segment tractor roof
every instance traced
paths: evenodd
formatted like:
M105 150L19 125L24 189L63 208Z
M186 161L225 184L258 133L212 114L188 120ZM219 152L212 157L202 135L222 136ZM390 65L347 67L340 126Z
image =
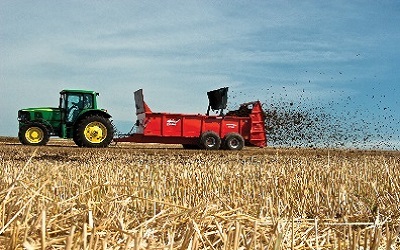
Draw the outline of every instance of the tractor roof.
M70 89L65 89L61 91L60 94L69 93L76 93L91 94L98 95L98 93L94 91L90 90L86 90Z

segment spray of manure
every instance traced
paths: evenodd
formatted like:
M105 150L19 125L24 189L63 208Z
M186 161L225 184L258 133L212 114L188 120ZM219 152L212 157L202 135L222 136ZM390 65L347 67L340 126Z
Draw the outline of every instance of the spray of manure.
M372 117L371 119L361 118L367 115L358 110L353 110L353 112L337 112L332 102L325 105L319 103L303 105L296 105L292 102L285 101L281 101L277 103L263 104L265 115L265 123L269 144L274 146L295 147L313 147L344 148L373 149L389 149L394 150L398 149L396 145L391 144L391 139L395 138L397 129L389 125L383 126Z

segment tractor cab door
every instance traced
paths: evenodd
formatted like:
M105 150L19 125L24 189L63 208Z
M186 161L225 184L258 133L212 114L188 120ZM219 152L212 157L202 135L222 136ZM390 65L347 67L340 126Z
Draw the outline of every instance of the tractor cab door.
M76 120L79 114L83 108L83 98L82 94L72 93L68 93L66 96L66 123L69 124L74 123Z
M73 134L73 128L72 130L74 124L77 120L82 111L88 109L94 109L95 105L95 98L93 94L87 93L83 93L66 91L62 91L60 98L60 108L62 115L61 119L60 134L60 138L71 138Z

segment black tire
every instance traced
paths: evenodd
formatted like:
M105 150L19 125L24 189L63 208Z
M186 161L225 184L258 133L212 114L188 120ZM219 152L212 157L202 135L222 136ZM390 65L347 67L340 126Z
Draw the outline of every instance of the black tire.
M73 140L75 144L79 147L83 147L82 143L78 136L77 131L74 131Z
M83 118L78 124L75 128L75 133L73 139L77 146L82 147L94 147L98 148L103 147L107 147L111 142L113 140L114 132L112 124L110 120L102 116L97 115L94 115Z
M18 136L19 140L23 145L38 146L46 145L48 142L50 137L48 128L43 124L38 122L34 122L22 126L19 131Z
M223 148L229 150L240 150L244 148L245 142L243 138L240 134L234 133L230 133L225 136L223 144Z
M211 150L217 150L220 148L221 144L221 139L215 132L211 131L207 131L202 134L200 138L200 146L202 149Z

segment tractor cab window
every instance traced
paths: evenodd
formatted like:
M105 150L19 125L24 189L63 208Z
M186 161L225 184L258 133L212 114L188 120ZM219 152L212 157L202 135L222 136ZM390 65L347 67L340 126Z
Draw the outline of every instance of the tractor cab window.
M93 109L93 96L90 94L85 94L83 100L84 98L83 103L83 108L86 109Z
M69 94L68 93L66 102L67 118L67 122L74 122L82 109L83 109L83 105L84 103L82 94Z

